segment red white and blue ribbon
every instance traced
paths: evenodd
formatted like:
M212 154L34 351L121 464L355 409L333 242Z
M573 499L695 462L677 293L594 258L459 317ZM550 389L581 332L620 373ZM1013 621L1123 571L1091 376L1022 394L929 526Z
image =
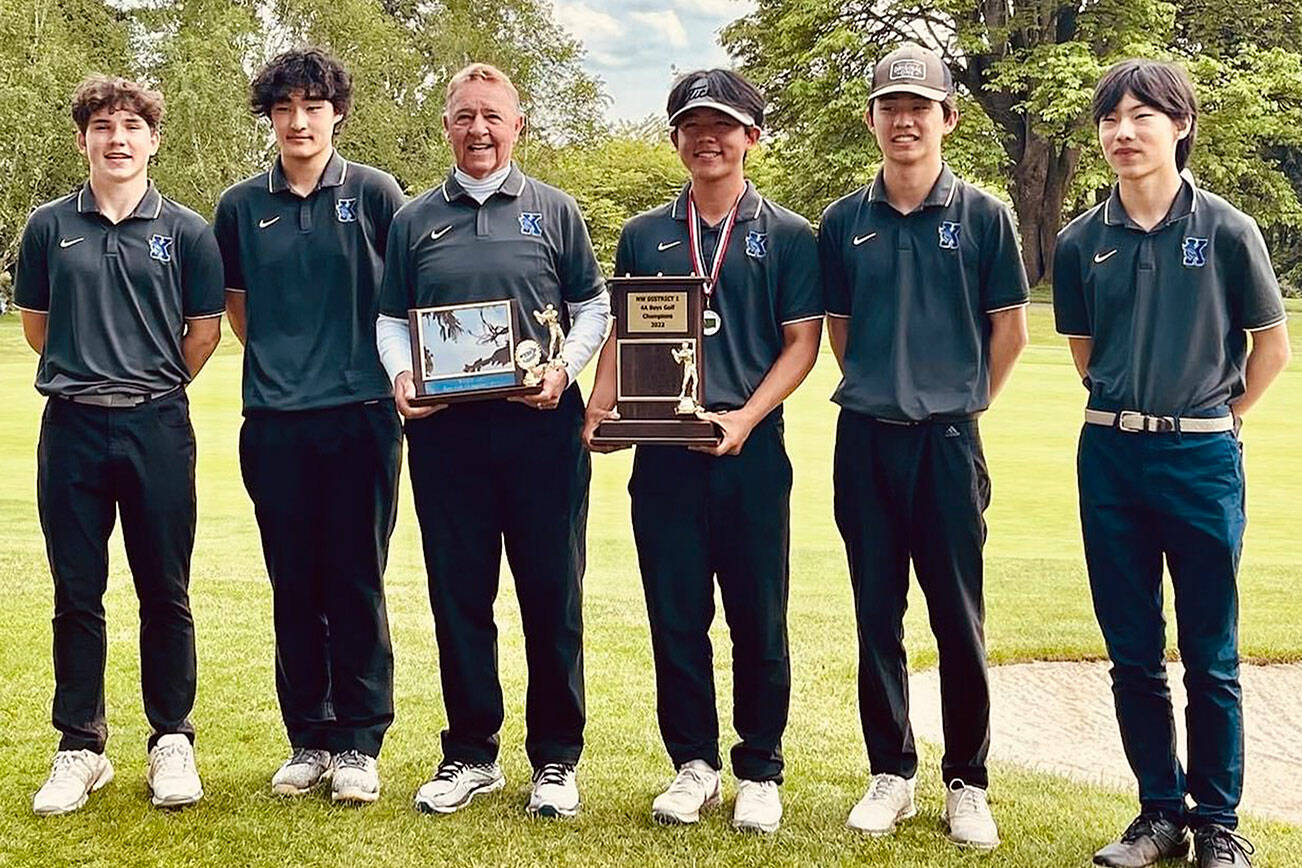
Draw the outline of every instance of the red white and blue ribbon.
M737 198L723 222L712 262L707 272L701 243L698 214L693 196L689 194L688 209L688 229L690 250L694 275L707 277L704 289L708 300L717 285L727 251L728 245L737 217L741 196Z

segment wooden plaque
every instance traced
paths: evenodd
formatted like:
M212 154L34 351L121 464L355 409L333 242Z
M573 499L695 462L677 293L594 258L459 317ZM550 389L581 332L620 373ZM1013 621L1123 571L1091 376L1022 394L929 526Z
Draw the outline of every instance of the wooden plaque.
M517 305L513 298L493 301L420 308L409 311L413 373L417 396L410 403L417 405L441 404L539 393L542 385L525 385L525 371L517 362L517 353L531 345L536 354L537 342L519 339Z

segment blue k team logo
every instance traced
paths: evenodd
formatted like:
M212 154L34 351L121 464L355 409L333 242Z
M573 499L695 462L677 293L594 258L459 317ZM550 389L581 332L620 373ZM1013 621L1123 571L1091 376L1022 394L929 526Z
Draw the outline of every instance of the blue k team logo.
M961 224L957 222L941 221L939 228L939 248L958 250L961 234Z
M149 245L149 257L163 263L171 263L174 241L173 237L157 234L150 236Z
M357 222L357 197L337 199L335 203L337 220L342 223Z
M519 216L520 230L522 235L539 237L543 234L541 225L542 215L540 212L521 212Z
M1183 256L1183 265L1187 267L1204 267L1206 263L1206 252L1210 239L1189 236L1184 238L1182 250Z
M755 231L749 231L745 239L745 251L747 255L758 259L762 259L766 257L768 250L768 240L767 233L763 233Z

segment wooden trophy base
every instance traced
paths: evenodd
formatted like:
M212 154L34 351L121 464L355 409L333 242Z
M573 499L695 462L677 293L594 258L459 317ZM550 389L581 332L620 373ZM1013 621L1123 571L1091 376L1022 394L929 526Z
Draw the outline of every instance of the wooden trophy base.
M690 417L681 419L624 419L603 421L598 426L592 439L595 445L612 446L649 445L698 446L715 446L722 440L722 432L715 423Z
M477 390L473 392L450 392L443 394L419 394L407 402L412 406L423 406L462 403L486 400L491 400L538 394L543 389L541 384L534 385L515 385L498 388Z

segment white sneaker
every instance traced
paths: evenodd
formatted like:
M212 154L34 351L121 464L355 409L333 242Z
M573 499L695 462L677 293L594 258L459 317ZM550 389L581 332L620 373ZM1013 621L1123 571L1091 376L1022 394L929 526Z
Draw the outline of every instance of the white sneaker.
M353 749L335 754L332 771L331 796L333 801L365 804L375 802L380 795L380 784L377 759Z
M318 749L296 748L276 772L271 780L272 792L278 795L293 796L305 794L330 777L332 769L330 752Z
M720 805L720 773L703 760L695 759L681 765L676 776L663 793L654 799L651 811L653 820L666 824L689 824L698 822L701 809Z
M949 839L957 845L983 849L994 849L1000 842L996 826L987 803L987 793L985 789L967 785L961 779L954 779L947 788L943 818L949 826Z
M577 786L575 765L566 763L547 763L536 770L533 776L533 787L526 811L529 815L553 818L566 818L575 816L578 812L580 804L580 798Z
M414 799L415 808L423 813L451 813L467 805L476 795L494 792L502 789L506 783L500 767L496 762L475 764L454 761L441 763L432 778L419 788Z
M733 827L740 831L771 833L778 829L782 815L782 807L777 783L773 781L761 781L739 780L732 823Z
M90 794L112 781L115 772L107 756L88 749L76 750L62 750L55 753L49 777L33 797L33 811L40 816L56 816L76 811L84 805Z
M916 816L915 793L915 779L908 779L892 774L882 773L873 775L868 790L850 812L846 824L849 828L875 836L887 835L893 832L898 821Z
M186 734L170 733L160 737L150 751L147 772L147 781L151 794L153 806L173 808L194 804L202 798L203 792L191 743Z

